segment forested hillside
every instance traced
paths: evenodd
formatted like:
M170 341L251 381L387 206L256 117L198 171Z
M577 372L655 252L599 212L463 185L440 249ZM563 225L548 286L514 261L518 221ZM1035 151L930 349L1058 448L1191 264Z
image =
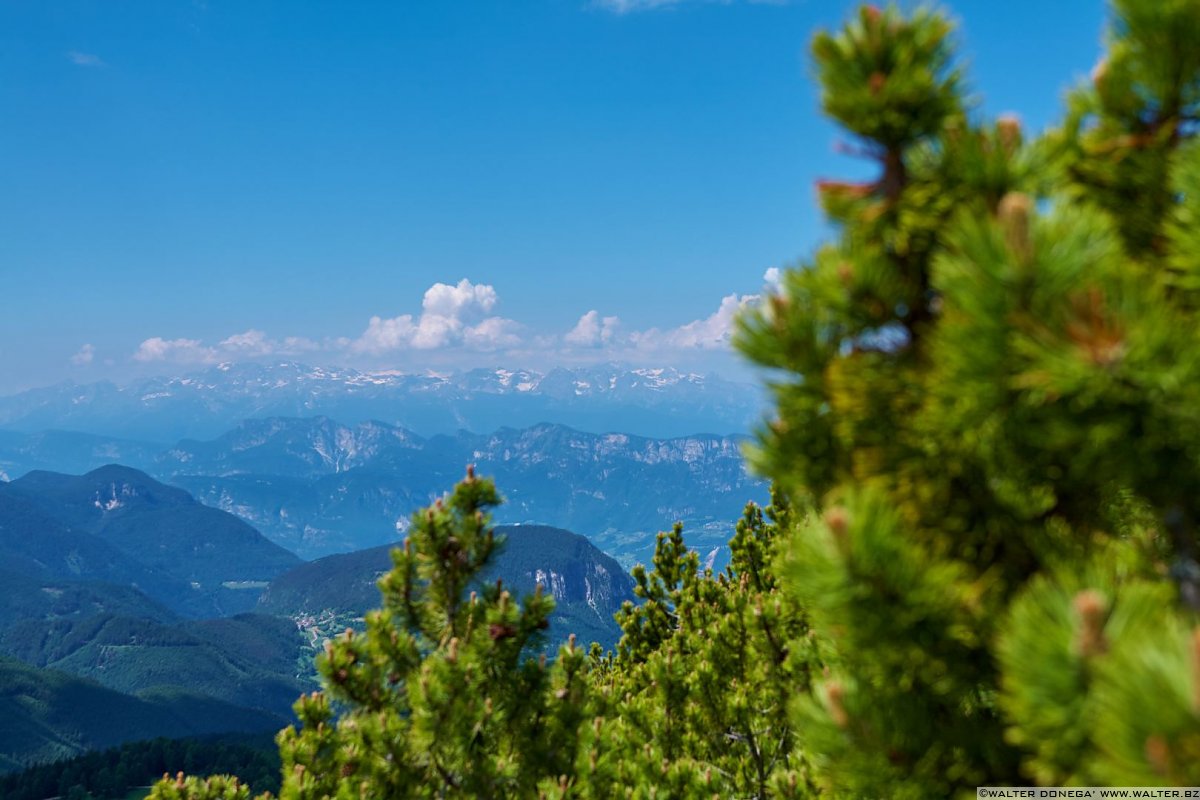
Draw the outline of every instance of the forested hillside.
M183 490L159 483L140 471L111 464L79 477L37 470L0 487L0 547L12 569L24 564L28 574L58 578L86 577L115 584L134 585L154 599L180 613L197 616L231 613L252 608L266 581L301 562L298 557L271 542L236 516L201 504Z
M287 721L282 715L239 707L176 687L134 697L104 687L94 681L78 678L59 671L34 668L0 654L0 714L5 722L0 727L0 773L132 740L234 731L275 731Z
M294 700L315 687L313 659L328 638L362 625L363 617L381 601L377 580L392 568L391 545L303 564L230 515L198 504L187 494L127 468L107 467L80 477L37 471L0 489L0 652L6 659L0 686L9 710L0 752L0 772L139 738L253 730L275 731L291 719ZM520 525L503 531L508 541L475 588L501 577L516 594L532 594L540 582L558 602L539 650L570 634L611 647L620 633L612 615L633 595L629 574L585 538L561 529ZM250 574L271 580L229 581ZM248 606L258 613L233 613ZM232 604L228 596L249 598Z

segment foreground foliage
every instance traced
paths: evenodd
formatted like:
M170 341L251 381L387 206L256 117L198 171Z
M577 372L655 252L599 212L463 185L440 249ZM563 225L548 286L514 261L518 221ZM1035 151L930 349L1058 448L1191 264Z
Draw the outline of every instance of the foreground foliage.
M633 571L640 605L627 604L617 618L625 632L615 654L594 655L592 670L594 733L581 739L582 760L573 796L592 798L619 797L807 797L812 791L808 766L797 748L788 708L790 699L806 692L820 659L811 642L805 614L778 590L772 565L779 536L788 514L784 501L778 496L772 508L748 507L730 544L731 562L719 576L700 569L698 554L685 548L681 526L659 537L651 572L638 565Z
M1195 631L1200 573L1195 559L1200 502L1200 157L1195 138L1200 109L1200 1L1114 0L1108 55L1070 99L1066 122L1041 141L1027 142L1017 119L975 120L947 49L948 25L936 15L865 9L839 34L818 36L815 51L827 109L881 166L874 182L823 184L820 197L841 234L808 264L787 274L779 293L743 325L739 344L756 362L776 370L777 419L763 435L754 462L809 512L787 543L784 584L819 632L832 670L812 699L797 702L795 726L825 789L835 797L946 797L979 785L1017 782L1148 785L1200 782L1200 639Z
M619 797L806 796L812 788L808 770L796 748L788 710L789 699L808 685L816 657L803 614L778 591L772 565L781 523L788 514L782 502L766 511L749 505L732 541L730 566L719 576L700 569L698 556L684 547L680 528L659 537L652 570L634 569L639 604L627 603L617 618L625 632L617 653L586 652L571 639L552 660L534 657L554 603L542 592L516 599L497 581L480 593L468 592L502 547L486 513L500 500L491 482L470 474L443 500L415 516L406 547L393 552L394 568L380 582L382 608L368 615L365 632L348 631L329 643L317 664L327 690L302 697L296 707L301 726L280 733L284 798L347 797ZM152 796L161 800L250 798L250 789L235 779L180 776L158 783Z
M364 632L333 642L319 665L328 690L300 700L301 729L283 732L284 797L971 797L977 784L1200 784L1200 584L1196 523L1200 516L1200 193L1200 0L1115 0L1108 56L1070 99L1064 124L1039 141L1028 141L1015 117L988 122L972 116L951 46L951 26L937 14L864 8L840 32L818 34L814 49L825 108L880 166L876 181L822 183L821 200L840 233L742 322L738 344L755 362L772 369L778 415L760 437L753 463L778 486L772 510L749 509L732 544L734 562L723 576L704 574L677 531L660 537L652 571L634 572L641 604L621 611L624 636L612 655L566 645L551 666L524 656L547 617L548 597L510 598L501 587L467 599L462 592L496 547L485 513L498 499L490 484L471 478L416 521ZM157 798L244 797L241 787L180 779L157 787Z

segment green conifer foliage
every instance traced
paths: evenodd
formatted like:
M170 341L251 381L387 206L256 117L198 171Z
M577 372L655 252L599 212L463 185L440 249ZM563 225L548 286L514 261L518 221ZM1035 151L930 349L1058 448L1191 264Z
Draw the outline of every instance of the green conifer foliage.
M779 293L743 321L738 344L755 362L773 369L778 415L762 433L753 461L803 507L782 550L785 590L809 613L831 673L795 705L794 730L821 786L835 797L948 797L984 784L1026 783L1194 784L1200 759L1200 658L1195 631L1200 588L1195 520L1200 519L1200 272L1200 153L1194 140L1200 114L1200 0L1115 0L1107 56L1088 85L1072 93L1064 125L1039 141L1027 142L1015 117L986 123L962 112L968 104L948 49L949 26L937 15L865 8L838 34L819 34L813 47L827 111L860 140L861 151L879 162L879 179L863 184L824 182L818 189L840 237L785 277Z
M539 592L518 602L499 583L471 592L474 580L501 543L495 538L488 510L501 501L492 483L469 474L447 497L414 517L406 545L393 551L394 569L380 580L383 607L368 614L364 632L349 631L328 644L317 664L326 690L302 697L295 706L301 726L284 730L278 737L284 770L280 798L418 798L422 797L525 798L570 782L576 753L575 743L586 706L586 655L572 641L560 649L552 665L529 654L548 623L554 599ZM155 788L154 800L201 800L238 797L218 779L207 781L164 781Z
M816 791L810 767L797 746L789 706L796 695L806 693L820 660L804 614L780 588L773 568L780 531L788 526L789 512L780 494L768 510L748 505L730 543L731 563L719 576L700 569L698 555L685 547L680 526L659 537L652 569L634 568L639 604L628 603L617 616L625 631L616 653L584 653L570 641L551 666L525 657L548 618L552 601L539 594L519 606L498 586L480 596L468 593L473 579L497 546L483 512L499 500L490 482L469 477L445 500L416 516L406 548L394 552L395 568L380 581L384 608L368 616L365 633L349 632L330 644L318 663L327 691L302 697L296 707L302 726L280 733L284 798L459 797L615 798L814 797ZM155 789L155 800L247 800L248 790L230 778L197 778L164 779Z
M239 781L236 777L219 776L203 779L184 775L181 771L174 780L166 775L153 789L150 796L154 800L250 800L250 789Z
M617 617L625 632L614 655L594 654L595 735L582 754L576 796L589 798L634 797L710 798L715 797L795 798L814 796L808 766L797 748L788 709L791 698L807 691L818 656L809 638L805 615L778 589L773 565L778 533L788 513L779 497L767 511L749 505L730 543L731 563L720 575L700 568L698 554L685 548L681 527L659 535L652 570L634 567L638 605L628 603Z

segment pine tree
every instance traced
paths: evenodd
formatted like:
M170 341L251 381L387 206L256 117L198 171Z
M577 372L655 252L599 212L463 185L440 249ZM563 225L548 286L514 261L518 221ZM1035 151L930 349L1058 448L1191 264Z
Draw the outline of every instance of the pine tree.
M638 604L627 603L617 617L624 633L614 654L594 653L592 674L595 721L590 741L585 740L574 798L640 797L709 798L715 797L794 798L814 796L807 765L797 749L788 709L791 698L806 691L819 659L808 637L805 615L780 591L773 568L778 532L788 513L781 497L768 510L748 505L730 543L731 562L718 576L700 568L698 554L685 546L681 525L659 536L651 571L637 565L633 571Z
M500 582L479 588L476 579L500 546L487 512L501 500L492 483L469 473L444 500L415 515L404 547L393 551L394 568L380 580L383 607L366 615L364 631L349 630L328 645L317 663L326 690L301 697L295 708L301 726L285 729L278 738L283 764L282 798L416 798L427 797L514 798L536 797L571 781L587 691L585 653L571 641L561 648L552 664L531 654L547 627L554 599L539 592L518 602ZM175 782L165 778L154 790L153 800L243 800L249 792L222 778L202 781L181 776Z
M878 179L864 183L824 182L819 193L839 237L783 279L782 290L742 325L738 344L755 362L775 370L776 419L762 432L753 462L803 509L783 550L785 587L809 614L831 671L812 696L796 702L794 726L821 784L834 797L947 797L986 784L1196 784L1200 779L1200 573L1195 558L1200 497L1200 157L1195 138L1200 110L1200 0L1115 0L1107 55L1088 84L1071 94L1065 124L1041 140L1028 142L1014 116L985 123L970 113L950 47L951 26L936 14L865 8L839 33L818 35L813 45L825 108L879 165Z

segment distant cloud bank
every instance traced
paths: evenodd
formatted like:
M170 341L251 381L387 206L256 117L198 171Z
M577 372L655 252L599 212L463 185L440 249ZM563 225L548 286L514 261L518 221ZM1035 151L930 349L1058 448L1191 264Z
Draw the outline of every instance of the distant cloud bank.
M359 336L330 338L321 341L301 336L273 337L256 328L230 335L212 345L195 338L152 337L142 341L131 356L132 362L192 364L316 353L336 354L352 359L375 359L406 353L516 353L550 361L563 358L574 362L654 354L663 355L728 351L738 312L760 302L764 294L779 290L780 271L773 267L764 273L762 293L741 295L733 293L722 298L714 312L676 327L626 331L620 318L593 308L583 313L571 329L558 333L535 333L517 321L494 313L501 301L494 285L463 278L456 283L435 283L424 292L419 313L403 313L390 317L372 315ZM90 364L94 356L94 347L86 343L70 360L77 365Z

